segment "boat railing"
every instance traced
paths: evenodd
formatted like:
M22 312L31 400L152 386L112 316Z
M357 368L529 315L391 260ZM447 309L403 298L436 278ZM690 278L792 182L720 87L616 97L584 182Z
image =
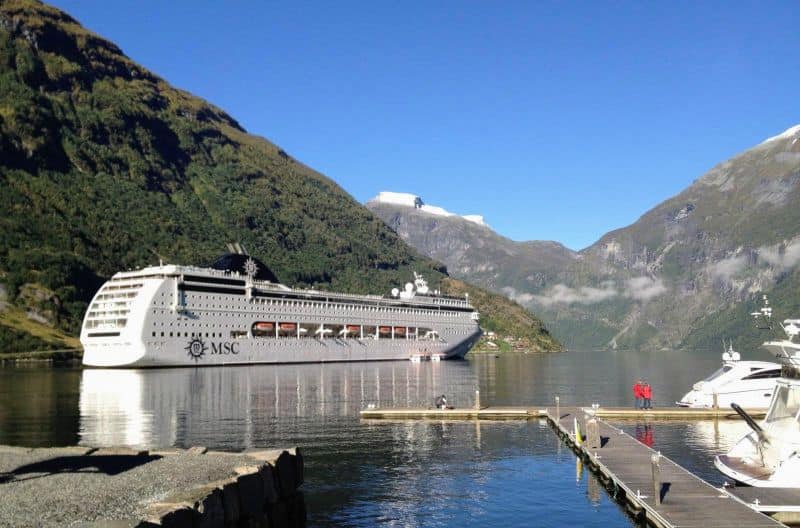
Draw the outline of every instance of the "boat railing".
M378 302L384 302L388 304L402 304L409 301L385 297L380 295L368 294L355 294L332 292L322 290L289 288L290 291L318 297L350 299L366 299ZM463 308L471 307L470 303L464 298L438 295L437 296L417 295L411 301L416 304L432 306L447 306ZM247 280L247 275L234 271L181 265L175 267L177 273L201 273L216 277L230 277ZM279 291L283 290L286 286L268 281L252 280L252 286L261 289Z

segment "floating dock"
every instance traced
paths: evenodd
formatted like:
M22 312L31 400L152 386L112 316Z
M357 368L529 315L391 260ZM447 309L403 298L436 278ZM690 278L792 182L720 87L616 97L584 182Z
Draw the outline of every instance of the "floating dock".
M726 488L726 491L753 509L771 516L777 520L795 526L800 525L800 489L784 488L740 487Z
M635 519L660 528L698 526L706 527L729 526L752 528L785 526L776 520L751 508L724 489L714 487L656 451L643 444L621 430L587 414L580 408L562 408L557 416L555 408L549 408L548 420L564 442L576 452L604 485L614 499L624 505Z
M412 419L435 420L503 420L544 418L606 488L611 497L621 504L637 521L661 528L682 527L712 527L735 526L745 528L777 527L784 526L778 519L793 523L800 518L800 491L745 488L716 488L669 459L619 429L604 422L603 418L669 420L716 419L738 419L739 415L728 409L659 408L653 409L534 406L530 407L491 407L468 409L366 409L360 413L363 419L397 420ZM750 415L763 415L764 410L751 410Z
M151 527L244 527L268 525L272 527L300 527L305 525L305 507L302 492L297 489L303 483L303 458L298 449L253 451L241 453L213 452L201 447L145 451L126 448L104 448L72 447L35 449L0 445L0 526L15 526L104 528Z
M360 416L364 419L449 419L453 420L474 419L502 420L529 419L547 415L548 406L532 406L530 407L491 407L440 409L434 408L369 408L361 411ZM709 408L663 407L644 410L640 409L617 407L577 407L581 412L592 414L599 418L634 419L686 420L707 419L741 419L733 409L717 408ZM751 409L746 411L753 417L764 416L765 409Z

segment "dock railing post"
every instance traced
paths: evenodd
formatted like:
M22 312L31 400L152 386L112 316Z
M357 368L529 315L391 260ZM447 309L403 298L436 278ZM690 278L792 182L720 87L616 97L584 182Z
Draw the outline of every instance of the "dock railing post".
M480 397L480 392L481 391L477 390L475 392L475 408L476 410L480 410L481 406Z
M587 446L594 448L600 448L601 444L599 432L599 426L597 421L595 418L591 418L586 421L586 428Z
M560 398L559 396L555 396L556 413L555 420L554 420L556 424L558 424L560 420L560 414L561 416L560 409Z
M660 452L651 455L651 465L653 485L653 494L656 505L661 505L661 481L660 458L661 457Z

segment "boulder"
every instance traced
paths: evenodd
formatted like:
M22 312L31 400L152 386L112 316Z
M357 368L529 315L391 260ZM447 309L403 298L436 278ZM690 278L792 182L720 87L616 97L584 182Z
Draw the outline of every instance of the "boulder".
M257 519L263 517L264 509L264 498L265 496L263 475L259 471L258 466L245 466L234 469L239 475L237 479L239 499L240 514L242 518Z
M288 528L292 525L290 523L288 505L284 502L278 502L269 506L268 516L270 528Z
M222 486L222 499L225 518L225 525L230 527L237 526L241 517L239 502L239 496L238 485L235 478L225 482Z
M148 508L148 512L144 521L165 528L192 528L198 513L188 503L154 503Z
M261 466L260 472L262 476L264 484L264 499L267 504L274 504L279 500L280 496L278 490L278 485L276 479L276 473L274 467L268 464L265 464Z
M275 468L277 473L280 496L285 498L295 493L298 486L297 473L296 457L285 450L278 458L275 463Z
M195 503L195 507L198 513L196 528L218 528L223 526L225 522L225 512L223 504L223 492L218 486L208 491L205 497L200 499Z

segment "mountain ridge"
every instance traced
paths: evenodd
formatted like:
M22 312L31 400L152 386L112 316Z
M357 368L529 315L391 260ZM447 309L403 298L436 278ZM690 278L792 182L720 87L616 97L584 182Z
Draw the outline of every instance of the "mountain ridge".
M714 334L715 317L734 309L737 304L753 299L757 292L770 292L778 283L791 289L793 271L800 258L800 212L791 206L800 195L800 125L789 129L711 168L684 190L643 213L635 223L605 233L592 245L576 252L557 244L514 242L497 234L481 234L451 223L429 222L412 212L366 204L422 253L443 260L453 274L504 294L541 314L553 332L569 347L717 347L720 336ZM754 342L747 329L740 329L745 344Z

